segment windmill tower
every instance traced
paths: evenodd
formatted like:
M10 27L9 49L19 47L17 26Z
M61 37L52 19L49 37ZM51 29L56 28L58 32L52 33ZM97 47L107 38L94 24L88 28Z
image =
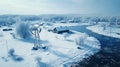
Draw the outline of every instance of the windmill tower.
M33 35L35 39L34 40L34 45L33 50L38 50L38 48L42 48L42 46L40 42L40 35L39 35L42 29L41 28L42 24L34 23L36 24L31 24L31 29L30 27L31 32Z

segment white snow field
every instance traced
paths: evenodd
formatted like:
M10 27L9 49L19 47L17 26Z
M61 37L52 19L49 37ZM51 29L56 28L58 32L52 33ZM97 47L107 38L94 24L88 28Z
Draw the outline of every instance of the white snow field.
M93 25L95 26L90 26L86 28L96 33L101 34L107 36L118 38L120 38L120 28L116 27L113 27L109 28L111 27L106 27L106 30L104 30L102 29L104 28L99 25Z
M100 50L100 44L98 40L93 37L91 37L88 35L83 33L72 31L75 33L73 34L56 34L52 32L48 32L47 30L43 29L42 30L41 34L40 32L41 44L48 47L47 48L47 49L32 50L33 45L34 45L31 41L27 40L17 39L19 38L15 38L9 33L14 33L14 29L13 31L4 31L2 32L3 36L1 37L0 38L0 67L65 67L63 66L69 63L76 62L77 62L91 55L92 55ZM76 45L75 40L78 36L85 36L83 35L87 35L86 39L84 41L84 45ZM17 54L17 58L20 57L24 60L18 61L19 60L14 60L14 56L9 56L9 53L10 49L14 49L15 51L15 57ZM81 49L76 48L79 46ZM64 39L65 35L67 35L66 38L65 37Z

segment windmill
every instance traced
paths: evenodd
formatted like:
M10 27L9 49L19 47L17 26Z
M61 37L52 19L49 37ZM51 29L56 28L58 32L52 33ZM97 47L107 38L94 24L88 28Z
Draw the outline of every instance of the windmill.
M34 40L34 45L33 50L38 50L38 48L42 48L42 46L40 42L40 35L39 34L41 31L42 30L41 27L43 24L35 23L33 25L32 23L30 28L31 32L33 35L35 39Z

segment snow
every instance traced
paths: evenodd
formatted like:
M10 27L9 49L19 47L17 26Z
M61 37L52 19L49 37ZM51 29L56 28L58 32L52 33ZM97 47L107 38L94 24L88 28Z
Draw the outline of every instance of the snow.
M87 23L56 23L52 25L57 26L75 26L86 25L90 25Z
M69 30L68 27L64 26L65 27L61 26L59 27L55 27L54 30L56 28L57 31L60 31Z
M56 34L52 32L48 32L47 30L43 29L42 30L40 34L41 44L48 47L46 48L48 49L40 49L36 51L32 50L33 44L34 46L33 42L19 39L13 37L10 33L14 33L14 29L13 31L3 31L3 35L4 36L0 37L0 67L32 67L42 66L51 67L51 66L58 67L64 67L62 66L68 63L74 62L78 62L78 61L82 60L82 59L94 54L94 53L98 52L100 48L100 44L98 40L93 37L87 36L85 42L86 45L75 45L77 44L74 41L75 39L78 35L81 36L84 34L85 35L84 33L79 33L81 32L72 31L75 33L73 34L67 34L69 33L63 34ZM13 60L11 56L10 57L8 51L12 49L16 50L15 51L14 54L20 57L24 59L21 61ZM78 46L81 47L83 48L81 49L77 49Z
M118 38L120 38L120 28L116 27L113 27L109 28L111 27L106 27L106 30L104 30L102 29L104 28L99 25L93 25L95 26L90 26L86 28L96 33L101 34L107 36Z

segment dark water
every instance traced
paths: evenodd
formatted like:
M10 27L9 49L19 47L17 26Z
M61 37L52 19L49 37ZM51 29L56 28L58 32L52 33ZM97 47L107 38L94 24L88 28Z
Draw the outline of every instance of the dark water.
M100 41L101 45L101 50L99 52L92 56L83 60L84 61L79 62L79 67L120 67L120 39L119 38L115 38L111 37L98 34L91 31L87 29L86 30L87 25L85 26L78 26L76 30L76 27L72 26L74 27L71 27L71 30L74 30L80 32L84 32L90 35L91 36L95 37L96 38Z

